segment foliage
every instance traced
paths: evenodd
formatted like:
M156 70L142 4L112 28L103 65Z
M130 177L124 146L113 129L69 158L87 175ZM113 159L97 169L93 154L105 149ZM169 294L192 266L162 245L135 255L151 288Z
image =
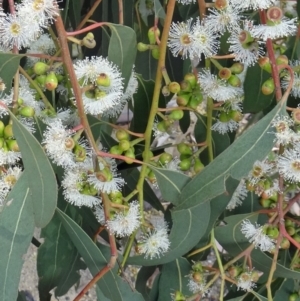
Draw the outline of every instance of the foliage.
M18 290L24 256L31 242L38 246L37 267L39 278L37 285L41 301L66 295L70 288L80 282L80 270L89 269L93 277L73 301L79 301L95 284L97 300L191 301L209 297L235 301L240 300L298 300L300 296L300 205L300 140L299 136L300 112L299 3L295 1L260 1L218 0L211 2L190 0L70 1L22 0L5 2L0 12L0 156L0 297L2 301L25 300L27 292ZM42 243L34 235L35 227L41 228ZM130 272L135 265L138 271L133 276Z

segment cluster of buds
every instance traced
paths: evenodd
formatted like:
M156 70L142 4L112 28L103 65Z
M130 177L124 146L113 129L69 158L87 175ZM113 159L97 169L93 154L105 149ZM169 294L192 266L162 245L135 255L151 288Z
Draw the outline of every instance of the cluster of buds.
M137 47L138 51L142 52L146 51L151 50L152 57L155 59L159 59L159 47L157 44L158 40L160 36L160 31L158 27L154 26L155 27L151 27L148 31L148 36L149 44L145 44L141 42L138 43Z

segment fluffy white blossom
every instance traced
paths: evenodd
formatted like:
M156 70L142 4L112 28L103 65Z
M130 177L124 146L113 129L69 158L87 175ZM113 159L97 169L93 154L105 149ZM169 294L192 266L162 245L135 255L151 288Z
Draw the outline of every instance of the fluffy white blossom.
M277 39L293 35L296 33L297 29L297 18L291 19L289 19L285 17L283 17L281 21L277 24L272 26L264 24L253 26L250 32L253 37L261 39L265 41L268 39Z
M297 140L297 138L295 132L289 127L292 127L294 123L292 119L290 117L286 116L279 116L273 120L272 123L275 129L275 140L278 144L287 145L291 143L296 140Z
M19 152L10 151L2 149L0 149L0 165L12 165L19 161L21 158L21 153Z
M274 167L274 165L269 163L266 161L258 161L257 159L253 165L252 170L249 172L248 179L252 184L257 184L261 178L267 175L271 172Z
M204 280L199 282L195 281L190 275L190 278L187 285L189 290L194 294L198 293L205 294L207 292L205 288L206 284L206 281Z
M223 122L219 120L217 120L212 126L211 128L212 130L217 132L221 134L224 134L228 132L233 132L239 128L239 123L233 120L230 120L226 122Z
M177 2L182 4L185 5L192 4L196 2L196 0L177 0Z
M72 138L72 131L66 129L60 120L57 119L56 122L53 122L47 126L47 128L43 135L44 135L44 139L42 143L45 145L47 155L53 160L53 162L60 166L67 167L75 166L74 155L72 151L75 143Z
M72 204L79 207L83 206L92 207L99 204L101 201L96 195L95 197L96 192L95 188L89 185L86 181L87 177L86 170L78 165L77 168L74 168L67 171L62 182L62 187L64 188L63 193L65 200Z
M123 80L120 72L116 66L103 57L91 57L93 58L88 58L78 61L74 64L74 69L77 77L82 87L89 85L93 85L93 87L82 95L86 113L89 113L93 115L101 114L106 111L119 105L122 100L123 90ZM106 78L107 80L105 84L99 82L99 78Z
M228 210L232 210L238 206L241 205L243 200L247 197L248 193L248 191L246 187L245 181L246 180L242 179L234 192L226 208Z
M278 166L279 173L283 176L285 180L296 183L300 182L300 155L299 150L291 149L285 149L284 153L278 157L277 168Z
M292 86L291 95L295 97L296 98L300 98L300 76L299 72L294 72L294 82L293 80ZM286 90L289 86L291 82L291 79L290 74L286 74L288 75L285 75L281 82L281 85L284 90ZM291 63L291 67L298 67L299 70L300 66L300 61L294 61Z
M221 10L213 8L209 8L209 12L210 12L206 18L205 21L206 26L210 27L213 31L217 32L224 33L226 30L230 32L239 28L239 23L242 17L240 10L236 7L229 5L227 7Z
M259 57L261 57L264 53L263 49L260 45L260 42L256 41L252 41L251 43L246 44L242 44L243 36L246 34L250 34L250 30L252 29L253 25L252 21L244 20L242 28L236 29L232 31L230 36L228 39L228 43L230 44L229 51L234 52L235 56L234 60L242 63L248 66L254 65Z
M191 39L192 31L192 23L193 19L192 18L184 22L179 22L175 23L175 22L172 23L170 28L168 42L168 46L175 57L179 56L180 54L183 59L189 58L193 58L194 56L194 42L192 38Z
M244 11L253 9L254 10L261 10L266 9L275 4L276 0L235 0L230 0L231 5L240 9Z
M151 258L149 259L158 258L167 252L170 246L170 242L168 236L168 228L166 222L162 222L164 223L159 224L154 227L154 229L148 231L148 233L144 234L139 241L139 252L143 254L145 254L145 258Z
M252 280L252 272L250 271L248 272L244 272L241 274L239 276L237 280L237 289L240 290L247 291L251 290L256 287L256 285Z
M129 204L129 206L128 210L115 213L115 215L112 220L107 221L106 225L109 230L114 234L121 237L128 236L132 234L140 225L140 207L138 202L134 201Z
M14 167L10 167L6 170L0 175L0 206L2 206L5 199L10 190L11 190L16 183L17 181L20 177L22 173L22 169L16 166Z
M233 87L226 83L226 81L222 79L218 79L218 77L210 72L209 70L205 69L198 74L198 78L200 86L204 93L205 94L210 97L217 101L226 101L234 98L239 96L242 92L242 89Z
M264 233L265 231L263 226L260 227L257 223L255 227L248 219L242 221L241 226L241 231L249 241L250 243L254 244L256 248L260 248L260 250L264 252L266 251L270 251L275 248L275 244L274 240L269 237Z

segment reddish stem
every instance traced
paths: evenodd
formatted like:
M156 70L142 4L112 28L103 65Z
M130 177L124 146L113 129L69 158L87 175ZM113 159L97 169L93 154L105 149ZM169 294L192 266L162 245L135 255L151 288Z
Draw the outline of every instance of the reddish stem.
M84 18L77 27L76 29L77 31L81 29L85 24L90 17L90 15L91 17L98 6L101 2L103 0L96 0L91 8L85 16Z
M84 28L80 30L78 30L71 32L66 32L66 36L75 36L83 33L88 32L96 28L101 27L107 24L106 22L99 22L94 24L93 24Z

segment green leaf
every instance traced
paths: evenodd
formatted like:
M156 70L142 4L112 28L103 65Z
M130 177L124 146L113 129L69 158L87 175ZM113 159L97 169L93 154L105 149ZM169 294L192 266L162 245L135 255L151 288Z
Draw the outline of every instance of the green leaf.
M243 113L256 113L261 111L267 108L271 103L274 97L274 93L268 95L264 95L261 90L262 85L265 81L271 77L270 73L267 72L260 68L260 67L257 63L256 65L248 68L247 70L246 77L244 83L244 92L245 97L243 103Z
M26 179L26 175L22 174L10 193L8 195L0 213L0 252L1 256L0 265L0 301L11 301L17 299L18 291L18 286L20 278L23 261L22 257L26 253L32 238L34 230L34 218L32 210L31 197L31 192Z
M278 289L275 294L273 300L276 301L289 300L289 295L298 290L295 289L295 283L293 279L285 279L282 284Z
M19 66L22 56L14 54L8 53L0 53L0 77L6 86L6 88L3 93L10 91L11 87L12 80Z
M189 208L194 205L207 201L224 192L226 188L225 185L226 178L230 176L236 179L240 179L246 175L252 167L255 161L264 159L272 148L274 137L270 132L272 131L270 124L278 114L285 115L285 104L279 103L274 109L256 124L248 130L223 152L199 174L194 177L182 190L181 199L179 207L182 208Z
M149 278L152 276L156 269L156 266L152 266L148 267L142 266L137 275L135 286L136 290L141 293L145 300L148 301L149 299L150 288L149 288L147 283L148 283Z
M124 88L126 89L128 82L130 78L135 60L137 48L136 44L136 35L133 29L129 27L121 25L110 23L105 24L110 27L111 32L111 36L109 44L108 55L108 59L114 63L120 68L122 75L124 79Z
M241 231L241 224L243 220L248 219L254 224L258 220L258 215L254 213L243 214L231 216L225 219L226 225L217 227L215 231L215 236L217 240L228 253L232 256L236 256L250 245L248 241ZM270 268L272 264L272 258L263 252L258 249L254 249L251 254L251 257L253 265L256 269L263 272L268 275ZM275 271L274 276L279 277L283 277L296 279L300 279L300 272L293 271L288 268L277 262Z
M155 18L158 18L165 19L165 12L159 0L154 0L153 5L154 3L154 8Z
M30 189L35 219L35 223L37 227L43 227L47 225L53 216L57 201L57 194L58 194L56 178L51 165L41 146L38 142L16 118L11 113L11 118L13 121L13 133L17 140L21 152L27 181Z
M41 236L45 240L38 250L37 263L37 268L39 279L39 283L38 285L40 300L47 300L47 297L51 298L50 291L55 287L55 296L64 296L68 291L80 278L79 270L87 268L80 259L80 255L72 242L63 226L61 220L56 212L50 223L42 230ZM64 211L67 211L68 207L72 207L68 203L64 201Z
M191 178L184 174L177 171L170 170L161 168L151 167L156 177L158 186L159 186L162 196L166 201L170 202L175 205L179 205L179 197L182 189L188 182Z
M57 212L68 234L71 239L84 260L89 269L93 276L94 276L102 269L107 265L107 261L103 254L100 250L86 233L81 229L79 225L75 222L67 215L57 208ZM117 272L118 268L116 266L114 269L107 272L97 283L104 296L114 301L125 301L129 300L136 301L143 301L141 294L131 290L128 284L121 278L117 276Z
M164 265L163 266L159 283L159 296L158 301L171 301L174 299L170 296L176 291L180 291L185 295L189 295L190 293L187 286L189 279L187 276L191 270L191 266L189 262L184 258L179 258L171 262Z
M142 256L138 256L132 257L128 259L128 263L138 265L148 266L166 263L170 262L183 255L189 251L193 246L195 246L202 236L205 234L210 217L210 206L209 202L207 202L202 204L198 204L188 209L183 209L175 210L171 211L173 224L169 238L171 244L169 251L159 258L153 259L152 260L146 259Z
M79 24L81 20L81 1L73 1L72 0L69 2L69 6L68 9L70 10L65 12L68 13L72 27L75 29ZM64 22L65 26L67 26L66 22Z

